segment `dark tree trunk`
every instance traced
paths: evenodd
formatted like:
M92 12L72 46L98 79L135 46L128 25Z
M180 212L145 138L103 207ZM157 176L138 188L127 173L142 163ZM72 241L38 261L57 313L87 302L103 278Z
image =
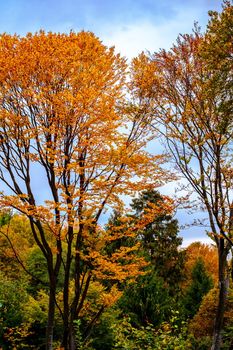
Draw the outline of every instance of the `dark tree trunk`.
M46 350L53 350L53 334L54 324L55 306L55 298L54 289L50 287L49 302L48 315L48 319L46 331Z
M61 346L65 350L75 350L79 349L79 344L76 343L75 334L75 328L72 326L74 325L69 324L63 332L63 340Z
M228 251L229 250L224 247L224 239L220 237L220 243L218 248L219 250L219 292L218 303L216 313L214 329L213 337L213 341L212 345L211 350L220 350L221 345L222 341L222 332L224 316L226 300L228 285L228 277L226 272L227 264L227 255Z
M69 348L66 350L75 350L80 348L78 346L79 344L76 344L75 337L75 330L72 324L71 324L69 328ZM77 345L77 347L75 346Z

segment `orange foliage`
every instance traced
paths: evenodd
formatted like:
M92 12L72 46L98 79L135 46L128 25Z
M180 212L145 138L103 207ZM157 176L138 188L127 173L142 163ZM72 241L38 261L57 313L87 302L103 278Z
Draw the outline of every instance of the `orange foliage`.
M212 336L213 332L215 316L217 307L217 302L218 290L219 289L215 288L209 291L209 292L203 299L198 312L191 321L189 327L190 332L194 334L196 338L200 338L206 336ZM224 326L232 327L233 323L233 292L230 288L227 297L226 308L224 318Z
M4 34L0 36L0 177L12 194L1 193L0 200L1 207L11 207L28 217L34 239L47 260L51 287L56 290L57 275L63 264L65 276L63 290L64 294L63 319L67 328L69 313L72 312L71 320L82 310L91 279L109 279L113 285L120 281L135 277L146 263L134 254L138 247L124 247L113 253L111 257L106 256L104 248L110 241L118 239L117 233L110 235L101 228L99 222L106 209L123 209L122 195L131 195L138 191L163 184L168 178L160 166L166 158L149 154L145 149L147 142L151 138L150 127L145 121L147 117L146 105L141 103L134 89L127 82L127 70L126 61L114 52L114 48L107 48L90 32L63 34L46 33L42 31L34 35L29 34L25 37L21 37ZM39 180L45 189L47 200L42 200L35 189L35 185ZM73 301L69 300L69 288L72 278L76 286ZM151 216L148 212L146 217L136 225L146 225ZM110 293L115 301L118 294L112 286ZM106 294L103 299L106 306L111 304ZM131 94L134 104L128 102L127 98ZM52 234L53 239L48 239L48 234ZM55 298L52 291L49 298ZM172 204L167 202L167 206L171 208ZM132 230L124 235L133 234ZM71 270L71 261L74 265Z
M191 280L191 273L197 259L200 258L202 259L205 265L205 267L207 271L212 277L215 283L215 285L218 281L218 255L217 248L215 248L212 244L212 246L198 242L195 242L191 244L186 248L186 259L185 266L187 277L187 282L188 284Z

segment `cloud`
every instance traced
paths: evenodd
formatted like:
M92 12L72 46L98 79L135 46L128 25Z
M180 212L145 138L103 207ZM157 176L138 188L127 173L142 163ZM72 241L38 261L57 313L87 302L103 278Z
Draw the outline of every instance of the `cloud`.
M196 240L194 235L192 238L184 238L182 244L182 248L184 248L188 247L191 243L196 242L201 242L201 243L210 245L214 243L213 240L212 240L208 237L198 237Z
M119 52L124 56L130 58L137 56L141 51L148 50L152 52L158 51L161 48L169 49L176 40L179 33L191 33L195 19L199 18L197 9L188 13L181 10L173 18L169 18L165 21L156 23L157 22L150 19L142 19L129 24L107 27L104 31L100 31L100 37L106 45L115 46L117 52Z

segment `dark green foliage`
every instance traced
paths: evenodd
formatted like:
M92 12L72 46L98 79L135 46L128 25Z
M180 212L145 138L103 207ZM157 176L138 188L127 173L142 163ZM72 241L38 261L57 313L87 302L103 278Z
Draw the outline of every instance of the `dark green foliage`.
M139 252L149 263L148 273L143 276L138 277L137 281L124 289L124 293L118 304L123 315L128 315L134 325L143 325L152 324L157 327L169 317L172 306L177 310L179 307L180 283L183 278L184 252L179 250L182 240L178 235L178 222L169 215L165 213L161 215L155 215L154 220L143 229L137 232L136 238L141 244L141 251ZM134 212L130 216L129 225L134 225L134 222L144 215L152 203L158 206L164 207L164 199L156 190L143 191L138 198L133 200L131 206ZM107 249L109 254L123 246L129 246L134 244L132 237L122 236L119 240L115 240ZM121 220L122 214L114 212L108 223L107 228L123 226L120 233L124 233L124 227Z
M115 340L114 332L121 317L119 317L120 309L115 306L109 309L108 309L104 312L103 313L93 329L91 335L92 340L91 343L93 349L98 350L109 350L114 348Z
M5 211L7 212L2 212L0 216L0 228L9 223L12 217L11 212L9 211Z
M138 236L142 244L144 254L148 261L150 261L154 270L156 270L158 275L163 278L169 289L169 293L174 296L177 295L179 288L179 284L184 277L183 274L185 252L178 250L182 242L182 238L178 236L179 229L177 220L172 218L172 216L164 213L163 215L155 216L154 221L147 225L143 231L139 232ZM163 206L164 200L160 193L154 190L142 192L138 199L134 199L131 205L132 208L135 212L135 216L141 216L151 203Z
M138 279L135 283L130 285L125 291L123 295L118 304L124 315L128 315L133 323L133 324L137 325L141 325L152 324L155 326L159 325L169 317L171 310L173 304L167 288L165 288L163 279L153 272L140 277Z
M184 312L186 317L191 318L196 314L200 306L202 300L204 296L208 293L211 288L213 288L213 281L211 277L207 274L205 266L203 260L200 258L198 258L193 268L192 273L192 282L190 286L189 286L184 298L184 306L185 310Z
M31 275L29 276L30 280L30 281L28 285L28 292L35 296L37 292L41 290L42 289L48 292L49 288L49 280L46 260L43 254L39 248L35 246L28 257L27 262L27 268ZM65 270L61 269L58 276L58 290L62 289L64 275L64 271Z
M8 342L4 340L4 335L12 328L20 326L23 320L22 312L24 307L24 303L26 303L28 299L28 296L26 292L26 288L22 280L11 280L3 276L3 274L0 274L0 346Z
M28 288L30 293L34 295L41 289L49 290L48 289L48 276L46 259L38 247L35 247L32 251L28 258L27 263L27 267L31 274L32 274Z

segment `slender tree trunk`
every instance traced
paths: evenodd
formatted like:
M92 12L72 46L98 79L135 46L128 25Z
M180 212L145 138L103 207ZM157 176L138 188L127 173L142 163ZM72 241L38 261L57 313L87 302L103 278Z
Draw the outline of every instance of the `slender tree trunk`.
M75 334L75 330L72 324L70 322L69 324L63 332L63 340L61 346L65 350L74 350L79 349L78 344L76 344Z
M216 312L215 324L214 326L213 341L212 345L211 350L220 350L221 345L222 341L222 332L224 316L226 300L228 284L228 280L227 279L228 277L226 273L227 261L227 252L228 252L226 248L224 248L224 239L220 238L219 253L219 291L218 304Z
M46 350L53 350L53 334L54 324L55 306L55 302L54 295L55 297L54 290L56 290L52 287L51 289L50 287L49 302L48 315L48 319L46 331Z
M75 350L80 348L78 347L76 347L75 334L75 330L73 326L73 321L69 328L69 348L66 350ZM77 345L79 345L78 343Z
M61 345L61 348L64 348L66 350L68 349L68 342L69 330L67 324L65 326L64 324L63 337Z

